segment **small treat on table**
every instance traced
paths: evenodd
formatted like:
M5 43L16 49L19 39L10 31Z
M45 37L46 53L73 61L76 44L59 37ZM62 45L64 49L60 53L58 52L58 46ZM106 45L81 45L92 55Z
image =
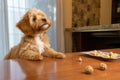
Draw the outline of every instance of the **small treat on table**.
M89 65L85 67L85 73L88 74L92 74L94 71L93 67Z
M108 54L110 57L111 58L117 58L118 55L115 53L111 52Z
M102 70L106 70L107 68L107 64L104 63L100 63L99 69Z
M82 62L82 58L80 56L78 59L79 62Z
M94 50L90 52L92 55L96 56L98 52L96 51L98 50Z
M109 54L107 54L102 57L106 58L110 58Z

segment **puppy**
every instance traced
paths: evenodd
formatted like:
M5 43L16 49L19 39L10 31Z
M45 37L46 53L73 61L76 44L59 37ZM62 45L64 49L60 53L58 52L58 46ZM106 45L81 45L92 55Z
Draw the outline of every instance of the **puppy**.
M47 31L48 29L51 25L51 21L49 20L45 14L45 13L40 10L34 8L29 10L28 10L21 20L18 22L16 26L24 33L24 36L22 38L20 43L12 48L11 48L10 52L6 55L4 59L6 60L7 59L11 59L20 58L30 60L42 60L43 58L43 56L57 58L65 58L65 54L61 53L62 52L57 52L51 48L49 42L48 37L46 33L46 29Z

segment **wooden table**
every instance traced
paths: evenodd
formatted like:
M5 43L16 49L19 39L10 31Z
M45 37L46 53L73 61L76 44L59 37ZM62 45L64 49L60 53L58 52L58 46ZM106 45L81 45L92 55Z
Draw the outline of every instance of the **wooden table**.
M16 59L17 60L0 61L0 80L119 80L120 78L120 60L108 61L106 61L89 57L84 56L80 55L80 52L77 52L73 53L66 53L67 58L65 59L60 59L46 58L45 57L43 61L32 61ZM90 65L94 67L94 73L90 75L85 74L84 71L84 70L87 65ZM108 69L106 71L102 71L97 69L99 65L102 61L108 65ZM105 51L112 51L118 53L120 53L120 48L118 49L112 49L102 50ZM82 62L77 61L80 56L83 60Z

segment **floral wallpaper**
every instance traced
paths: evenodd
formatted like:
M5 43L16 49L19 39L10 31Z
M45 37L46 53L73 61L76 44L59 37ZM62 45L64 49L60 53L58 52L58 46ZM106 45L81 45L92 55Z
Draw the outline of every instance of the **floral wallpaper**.
M100 0L72 0L72 27L81 27L88 26L99 25L100 19L99 20L100 16Z

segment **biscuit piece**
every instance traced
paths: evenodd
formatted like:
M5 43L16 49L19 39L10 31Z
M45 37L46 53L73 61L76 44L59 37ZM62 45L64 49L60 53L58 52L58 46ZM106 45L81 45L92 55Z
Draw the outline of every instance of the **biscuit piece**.
M85 67L85 73L88 74L92 74L94 71L93 67L89 65Z
M108 54L110 57L111 58L117 58L118 55L115 53L111 52Z
M107 68L107 64L104 63L100 63L99 69L102 70L106 70Z
M82 58L80 56L78 59L79 62L82 62Z

